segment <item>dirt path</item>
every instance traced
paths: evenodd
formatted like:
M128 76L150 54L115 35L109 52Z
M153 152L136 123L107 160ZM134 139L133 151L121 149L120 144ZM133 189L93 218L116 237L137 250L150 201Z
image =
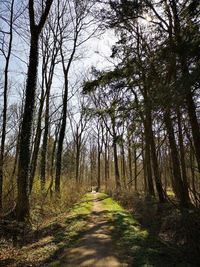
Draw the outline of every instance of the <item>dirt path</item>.
M88 266L95 267L124 267L128 265L121 262L119 258L117 257L117 253L114 249L113 243L111 239L110 230L110 225L103 214L105 212L102 207L100 202L98 199L98 193L94 193L93 210L90 219L88 223L88 229L85 234L80 240L76 247L66 250L62 259L61 267L68 267L66 266L75 267L90 267Z

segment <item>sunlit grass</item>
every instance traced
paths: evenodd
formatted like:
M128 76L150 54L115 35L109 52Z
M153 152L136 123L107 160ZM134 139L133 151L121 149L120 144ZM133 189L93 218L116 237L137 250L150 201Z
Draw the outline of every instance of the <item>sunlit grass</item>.
M87 194L82 197L80 201L74 204L71 209L50 219L49 219L42 223L35 233L35 238L30 243L26 243L23 247L19 248L12 248L12 253L10 252L10 248L5 245L4 250L2 250L0 254L4 253L5 255L4 257L6 261L6 252L9 260L10 257L14 258L14 262L18 266L56 266L60 266L61 257L56 255L61 255L65 248L73 246L84 232L87 227L87 218L90 214L92 210L93 203L91 194Z
M175 250L171 249L161 242L158 237L153 234L149 233L146 229L142 228L139 222L128 212L119 204L107 195L102 193L97 196L102 200L101 202L104 209L107 217L112 223L112 237L118 250L122 251L128 262L131 266L146 266L150 267L177 266L181 267L192 266L183 262L179 253ZM151 214L148 215L151 216Z

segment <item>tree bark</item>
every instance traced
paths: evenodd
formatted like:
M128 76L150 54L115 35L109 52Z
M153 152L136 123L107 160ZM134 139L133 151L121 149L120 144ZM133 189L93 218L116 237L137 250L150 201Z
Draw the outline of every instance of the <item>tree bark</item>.
M147 184L148 194L151 196L155 196L155 192L154 190L152 174L151 159L150 141L149 131L148 126L147 118L145 118L144 126L145 130L144 132L145 142L145 164L147 180Z
M120 175L119 172L118 160L117 149L117 138L115 130L115 118L112 118L112 122L113 134L113 146L114 162L115 176L116 190L118 193L121 189Z
M166 111L164 115L164 119L168 135L169 143L171 152L171 156L172 160L174 181L175 187L176 192L175 192L177 197L180 201L181 208L182 207L186 207L186 209L189 205L189 201L187 196L185 193L184 185L182 179L181 175L180 164L178 155L178 151L175 139L174 131L169 111Z
M4 83L3 102L3 120L2 127L1 140L0 159L0 212L1 212L3 205L2 201L3 195L3 186L4 166L4 159L5 143L6 135L7 115L7 104L8 84L8 72L10 60L11 53L12 49L13 31L13 15L14 1L16 0L12 0L10 10L9 29L9 37L8 51L6 56L5 57L6 63L4 71Z
M19 151L18 174L18 180L17 187L18 191L16 208L17 216L17 221L25 221L29 216L29 208L28 185L30 157L30 143L34 108L37 76L38 58L38 43L39 35L43 27L46 20L53 0L47 0L45 9L42 15L38 25L35 24L34 5L34 0L29 0L29 14L31 35L31 39L29 59L28 71L26 87L24 111L22 121L22 125L20 139Z

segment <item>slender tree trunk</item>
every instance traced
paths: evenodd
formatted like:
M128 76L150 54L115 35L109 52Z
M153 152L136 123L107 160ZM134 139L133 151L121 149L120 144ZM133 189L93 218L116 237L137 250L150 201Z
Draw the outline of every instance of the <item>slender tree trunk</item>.
M191 126L193 139L194 143L195 153L197 161L199 173L200 173L200 129L196 113L196 109L192 94L193 93L189 92L186 97L187 105L188 112Z
M11 52L12 48L13 30L13 16L14 0L12 0L10 9L9 32L9 38L8 51L6 57L5 56L6 63L4 71L4 83L3 102L3 120L2 127L1 140L0 159L0 213L2 209L3 186L4 166L4 158L5 144L6 134L7 114L7 104L8 84L8 72L10 60Z
M180 164L179 160L177 147L175 139L173 126L172 123L170 116L170 112L168 111L166 111L164 115L164 118L167 131L168 135L169 142L171 153L172 162L173 168L174 184L175 184L177 198L180 200L180 205L183 207L188 207L189 202L188 199L187 194L186 196L184 186L181 175Z
M177 110L178 129L179 144L180 152L180 158L182 174L183 183L186 197L188 198L188 202L189 200L188 183L187 178L186 168L185 159L185 155L183 139L182 125L181 116L179 108Z
M132 162L132 158L131 147L131 143L130 136L128 136L128 165L129 169L128 167L129 171L129 181L130 187L133 179Z
M55 164L54 164L56 153L56 147L58 139L59 130L60 126L60 122L56 127L55 132L55 139L53 145L51 159L50 170L51 180L49 188L50 190L50 196L52 199L53 193L53 189L54 175L54 171L55 167L54 169L55 165L54 167Z
M41 151L41 165L40 176L41 186L41 190L44 191L46 179L46 166L47 148L48 141L49 129L49 102L50 92L50 88L51 87L47 88L46 97L46 102L45 119L45 126L44 130L42 146Z
M101 175L99 174L101 174L100 170L101 172L101 153L98 145L97 160L97 191L99 191L101 187Z
M145 134L144 132L145 138L145 164L147 179L148 190L148 194L151 196L155 196L155 192L154 190L152 174L151 161L151 156L150 141L149 130L147 120L147 118L146 118L144 123L145 129Z
M109 171L109 157L108 152L109 154L108 149L108 132L106 132L105 148L105 188L107 192L108 187Z
M121 147L121 175L123 183L124 189L126 189L126 171L125 156L124 145L122 142Z
M40 144L42 131L41 126L42 118L42 114L44 103L44 88L43 86L42 91L40 105L38 113L38 118L36 132L34 140L34 146L31 161L30 175L29 188L29 193L31 193L33 185L35 174L37 166L37 162L39 151Z
M162 186L161 177L159 169L158 160L156 150L155 142L152 127L152 123L151 114L149 111L148 116L148 118L147 118L149 125L150 137L151 153L153 168L155 180L156 189L158 194L159 200L161 202L165 202L165 197L164 192Z
M137 151L135 146L134 151L134 188L136 192L138 191L137 176Z
M187 109L189 117L192 130L193 141L194 141L195 152L199 173L200 171L200 141L199 143L200 137L200 128L197 117L196 112L196 107L193 98L192 88L187 86L189 85L185 81L185 77L190 77L189 69L188 68L187 55L181 52L182 53L178 52L183 50L181 49L177 49L180 60L182 72L183 88L186 93L186 101ZM174 31L177 44L178 48L182 47L183 43L182 36L183 36L181 28L180 20L177 8L177 1L173 0L171 2L171 5L174 22Z
M75 168L76 168L75 178L77 183L80 182L80 177L79 173L80 165L80 160L81 146L80 148L81 142L81 136L80 136L78 131L78 127L77 126L76 141L76 164Z
M142 134L142 160L143 164L144 176L144 191L146 196L148 194L148 190L147 181L148 180L147 175L146 160L146 149L144 149L144 142L143 138L144 140L143 136L144 137Z
M196 186L195 175L194 164L195 166L194 161L194 154L192 149L190 147L190 160L191 176L191 181L192 193L194 197L196 203L194 204L197 204L198 200Z
M115 138L114 138L113 142L113 146L114 160L115 177L116 186L116 190L119 191L121 190L121 185L119 172L118 161L117 150L117 146Z
M78 23L76 20L77 25L75 25L76 30L74 34L73 46L71 54L68 60L67 67L65 64L65 57L63 53L63 48L61 43L61 45L60 50L62 62L64 78L64 90L63 103L62 116L60 132L58 140L57 152L56 161L56 169L55 186L55 190L57 194L60 194L60 185L61 167L62 159L63 143L65 135L66 126L67 114L68 94L68 87L69 83L68 78L70 67L74 58L75 53L76 51L78 38L79 34L78 27Z
M120 176L119 171L118 161L117 148L117 138L115 130L115 118L112 118L112 122L113 136L113 147L114 163L115 176L116 190L119 191L121 190L121 188Z
M60 194L60 185L61 167L62 155L63 147L63 143L65 135L66 124L67 114L67 109L68 91L68 80L65 80L65 85L63 101L63 112L62 116L60 132L58 140L57 152L56 159L56 169L55 186L55 190L57 194Z

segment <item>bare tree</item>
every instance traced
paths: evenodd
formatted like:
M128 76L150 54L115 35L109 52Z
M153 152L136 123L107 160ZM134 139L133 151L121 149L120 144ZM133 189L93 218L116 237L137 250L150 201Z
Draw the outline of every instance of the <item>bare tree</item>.
M26 88L25 103L22 121L22 124L20 136L19 152L18 175L18 186L17 184L18 191L16 211L17 211L17 218L20 222L26 220L29 215L29 208L28 187L30 156L30 146L31 132L33 117L33 113L35 101L36 84L38 61L38 43L40 34L47 18L52 4L53 0L46 0L45 4L46 4L38 23L36 25L36 21L34 5L34 0L29 0L29 11L30 31L31 35L30 44L30 49L28 69Z

